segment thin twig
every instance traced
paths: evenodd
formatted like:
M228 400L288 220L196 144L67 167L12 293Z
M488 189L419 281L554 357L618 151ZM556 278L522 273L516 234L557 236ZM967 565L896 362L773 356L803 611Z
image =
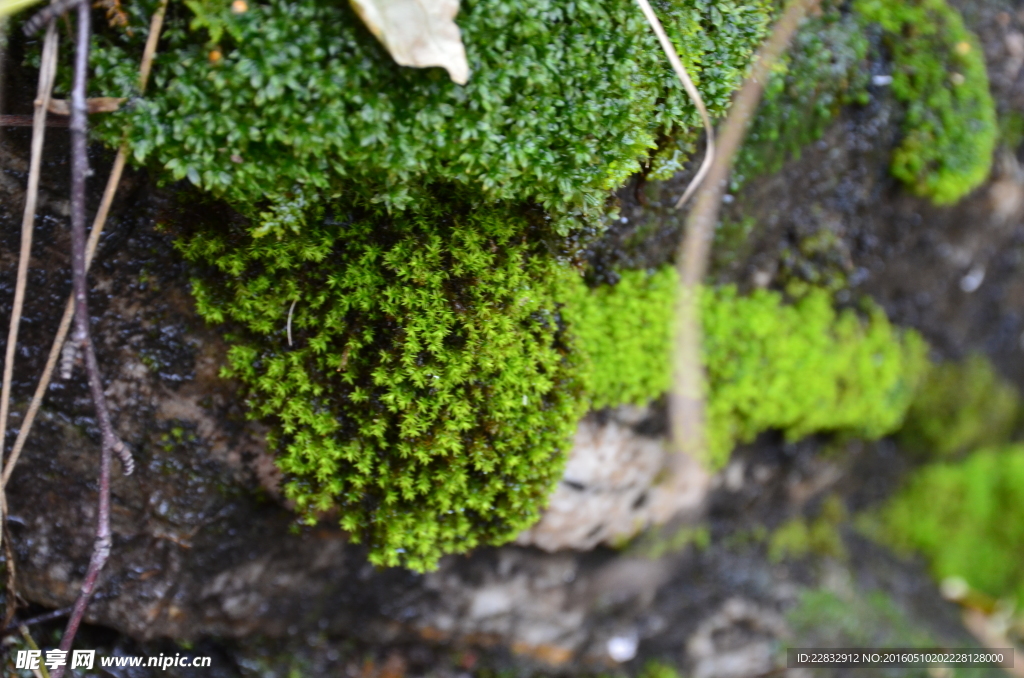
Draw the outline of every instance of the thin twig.
M96 586L101 571L109 557L112 543L110 523L110 479L113 454L125 447L113 430L103 390L102 378L91 337L87 293L85 217L86 181L88 174L86 85L88 73L88 55L91 30L90 3L86 0L79 0L77 15L77 34L73 83L71 95L71 197L70 201L72 249L73 291L75 302L75 327L74 340L83 348L89 385L102 439L96 536L88 569L59 646L62 651L70 651L77 631ZM66 664L55 668L54 678L62 678Z
M34 116L14 114L5 114L0 116L0 127L29 127L33 126L33 120ZM68 118L64 117L52 117L46 120L46 127L57 127L66 128L68 125Z
M8 523L4 522L3 531L5 534L5 538L3 546L6 568L6 608L2 625L3 628L8 628L16 612L17 608L16 575L16 567L12 550L10 546L11 543L10 536L7 532Z
M47 390L71 325L74 312L74 296L68 301L42 375L38 383L8 461L4 468L0 484L6 486L23 449ZM128 143L126 138L118 151L97 213L94 219L87 246L86 261L87 270L91 263L106 221L124 169L128 152ZM168 0L162 0L151 20L149 34L140 65L139 90L143 93L147 84L163 23Z
M44 41L35 105L33 133L31 143L30 168L23 215L20 249L15 290L6 348L0 397L0 460L3 459L9 413L11 387L17 342L26 288L39 186L40 171L48 103L52 92L56 68L58 41L54 23L50 21ZM1 484L0 486L0 528L4 524L6 512L6 498ZM0 529L0 541L4 531Z
M42 614L25 620L8 623L3 629L3 634L6 635L17 631L22 627L28 627L52 621L68 615L72 612L73 607L65 607Z
M710 170L711 166L716 154L715 146L714 129L702 98L648 1L649 0L637 0L646 18L656 35L677 76L699 112L704 128L706 136L706 147L705 156L698 171L676 204L677 209L681 208L699 187Z
M704 423L705 377L700 355L701 331L699 312L700 285L705 273L718 214L735 154L740 147L747 130L748 123L755 112L765 84L777 59L783 54L805 13L820 0L791 0L782 17L774 26L768 40L759 50L750 75L736 96L720 135L718 152L694 206L687 219L684 239L677 257L679 276L679 292L676 311L677 327L674 363L674 391L670 399L670 416L673 441L679 451L701 458L706 450Z

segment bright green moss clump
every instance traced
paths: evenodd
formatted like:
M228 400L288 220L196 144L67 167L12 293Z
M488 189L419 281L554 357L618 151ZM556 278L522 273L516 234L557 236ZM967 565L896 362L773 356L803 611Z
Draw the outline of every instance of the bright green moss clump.
M705 293L702 312L705 340L704 352L709 388L707 409L710 464L723 465L737 442L746 442L767 429L782 429L791 440L827 430L875 439L898 429L927 367L926 348L917 333L894 330L879 307L868 307L866 321L853 311L836 312L827 293L813 290L797 303L787 306L776 292L759 291L742 298L732 286ZM663 268L652 275L641 271L624 272L618 286L591 291L589 299L566 312L573 322L592 402L597 406L650 400L662 394L670 384L671 327L676 280L675 269Z
M916 473L906 488L880 511L878 535L897 548L918 551L929 559L933 574L940 579L953 576L962 577L974 588L996 597L1013 596L1019 605L1024 600L1024 496L1024 445L978 451L961 463L942 463L929 466Z
M545 0L465 0L457 17L472 70L467 86L455 85L442 70L398 67L345 3L332 0L268 0L236 16L227 2L189 3L200 11L198 23L218 32L220 60L211 64L207 30L187 30L190 17L179 7L155 62L154 83L146 97L103 119L99 133L115 146L127 126L136 159L152 161L176 179L186 178L254 215L262 208L267 231L301 226L301 213L317 194L344 193L402 208L427 197L425 186L446 181L468 187L479 201L536 201L558 218L571 213L591 213L603 206L609 192L635 173L661 134L700 126L693 109L634 0L584 0L568 3ZM656 3L663 22L693 73L712 114L722 114L766 28L772 4L766 0L666 0ZM145 26L136 25L132 37L116 31L95 48L93 89L108 96L133 95L135 55L145 40Z
M789 439L798 439L815 432L833 431L875 439L898 429L927 365L925 343L914 333L894 330L879 307L867 307L867 322L852 311L835 312L828 294L815 290L793 305L783 305L778 294L759 290L748 297L740 297L728 286L704 300L705 351L710 391L708 406L710 452L714 461L724 464L734 441L748 441L761 431L773 428L784 430Z
M1019 418L1020 398L1016 389L997 375L989 361L981 356L975 355L962 362L946 362L935 366L929 372L910 408L905 426L900 431L901 441L909 447L935 457L946 457L980 447L1002 444L1009 440Z
M675 268L663 267L652 275L644 271L623 271L616 286L603 285L588 291L582 288L565 310L584 366L583 372L592 407L599 408L624 404L642 405L668 391L671 386L672 317L678 283Z
M302 234L279 239L256 238L240 229L194 235L182 249L192 261L213 261L221 274L194 281L199 311L211 322L231 321L246 330L233 337L227 373L246 384L251 415L274 423L279 466L286 475L285 494L311 522L321 512L338 509L342 527L370 545L372 563L431 570L441 555L508 540L532 523L561 472L564 452L582 411L573 357L569 352L557 302L579 278L533 239L520 235L531 228L528 217L506 210L452 211L448 200L444 209L424 207L388 218L381 210L346 209L310 219ZM292 346L288 338L288 315L292 305Z
M864 21L880 24L893 60L893 93L905 105L904 138L893 158L892 173L918 194L929 197L939 204L953 203L987 179L998 133L994 103L990 93L983 52L977 38L964 27L962 17L944 0L855 0L853 5Z

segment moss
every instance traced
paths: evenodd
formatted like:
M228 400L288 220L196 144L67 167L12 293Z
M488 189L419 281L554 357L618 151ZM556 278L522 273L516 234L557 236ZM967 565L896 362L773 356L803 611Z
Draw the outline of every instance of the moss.
M864 318L851 310L836 313L827 293L814 289L794 305L785 305L778 294L760 290L748 297L740 297L732 286L706 292L703 299L704 351L709 387L708 406L709 460L715 467L724 464L736 442L747 442L766 429L782 429L791 440L824 430L875 439L898 429L927 366L925 343L915 333L894 330L879 307L867 305ZM667 267L650 274L640 271L624 272L618 286L594 289L584 301L567 309L584 362L586 385L594 406L647 402L669 389L672 318L677 274Z
M979 450L960 463L943 462L927 466L915 473L905 488L865 524L868 530L898 550L919 552L926 557L936 578L961 577L974 588L993 596L1014 598L1018 604L1024 603L1024 498L1024 445Z
M708 415L712 460L723 462L735 441L750 441L758 432L772 428L782 429L791 440L813 433L831 431L873 439L897 430L926 367L925 345L917 334L894 330L879 307L867 305L865 320L852 310L836 313L826 292L814 291L793 305L782 305L779 295L761 290L746 298L737 296L734 288L724 287L715 297L706 296L704 315L706 361L710 388Z
M1017 111L1007 111L999 117L999 137L1000 141L1006 148L1012 152L1016 152L1024 140L1024 114Z
M821 137L828 125L845 105L865 101L868 75L865 65L869 46L867 38L852 15L842 13L834 3L825 3L820 16L808 20L795 37L790 49L780 62L766 86L762 102L737 160L731 182L741 185L747 177L777 172L786 161L799 155L802 148Z
M580 289L564 312L572 327L576 345L582 357L584 378L591 406L597 408L626 404L643 405L667 391L671 385L670 355L672 348L672 318L678 282L675 269L664 267L651 274L644 271L623 271L616 286L602 285L588 291Z
M667 555L678 553L692 546L698 551L702 551L708 548L711 542L711 533L709 527L705 525L685 525L674 527L653 527L643 534L629 542L625 547L628 554L654 560L659 559Z
M791 238L789 243L780 251L779 269L775 276L776 283L782 287L790 298L800 298L814 290L823 290L833 294L848 288L848 275L854 268L851 259L848 246L831 228L825 226L812 233Z
M808 521L802 517L792 519L783 524L772 533L768 547L768 559L776 563L786 559L795 559L810 555L846 560L847 554L839 529L847 517L846 509L841 499L833 495L828 497L823 503L818 517L812 521Z
M638 675L638 678L680 678L681 674L679 670L674 666L668 663L653 660L646 663Z
M194 235L182 248L190 260L215 262L220 274L194 281L198 310L211 322L231 321L245 329L233 336L226 373L246 384L251 415L277 423L272 444L279 449L278 465L286 473L285 493L309 522L325 511L339 510L343 528L370 545L372 563L431 569L441 555L508 540L532 523L561 472L565 448L582 410L573 357L569 352L557 302L572 285L582 285L577 274L551 256L538 240L521 235L531 229L527 214L491 209L450 211L451 200L439 200L436 207L423 206L389 218L381 207L327 211L298 234L278 240L259 238L239 227Z
M944 0L854 0L853 7L865 22L879 24L893 61L893 93L906 107L902 141L893 156L892 173L915 192L940 204L952 203L967 194L987 178L998 133L994 103L990 93L983 52L978 40L964 25L959 13Z
M946 362L933 367L929 372L910 408L906 423L900 433L900 441L909 448L937 457L947 457L981 447L1002 444L1008 441L1014 430L1020 413L1020 398L1016 388L999 377L988 360L975 354L962 362Z
M227 3L194 1L194 18L179 8L171 15L165 41L157 57L151 93L103 119L97 133L110 144L117 144L128 127L135 159L149 160L175 179L185 178L262 218L266 231L302 226L302 214L317 194L347 193L402 209L427 196L427 185L447 181L469 188L480 201L516 200L542 202L554 216L593 213L604 205L608 192L634 173L661 135L698 126L696 115L637 6L630 0L560 3L549 0L465 0L458 17L472 72L467 86L453 85L442 70L398 67L346 4L325 0L271 0L234 15ZM662 0L655 5L713 114L722 114L765 30L772 6L769 0ZM94 49L94 90L109 96L135 95L131 68L147 34L140 16L132 33L108 32ZM221 57L211 64L212 41ZM140 3L142 16L151 3Z

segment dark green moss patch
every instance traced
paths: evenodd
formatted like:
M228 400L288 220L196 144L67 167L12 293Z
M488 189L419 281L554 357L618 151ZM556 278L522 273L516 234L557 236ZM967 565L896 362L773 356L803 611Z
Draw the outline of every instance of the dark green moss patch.
M959 13L943 0L855 0L853 7L864 21L880 25L893 60L892 91L906 108L903 140L893 155L892 173L916 193L930 198L938 204L952 203L967 194L987 178L998 133L994 103L990 93L983 52L978 40L964 25Z
M254 218L261 214L261 232L301 228L304 210L323 194L347 194L402 209L428 197L426 186L445 181L469 187L481 201L515 200L540 202L556 217L600 211L609 193L635 172L661 135L698 126L695 113L637 6L630 0L560 3L547 0L466 0L458 17L472 72L467 86L454 85L440 69L399 68L345 4L323 0L270 0L236 16L225 3L189 2L199 13L191 22L178 9L156 62L151 93L105 119L98 133L110 144L117 144L127 126L136 160L150 160L176 180L184 178L247 209ZM767 0L663 0L656 5L685 62L690 66L711 112L722 114L766 28L771 6ZM128 36L119 32L96 46L94 89L108 96L132 96L134 81L127 69L145 38L144 28Z

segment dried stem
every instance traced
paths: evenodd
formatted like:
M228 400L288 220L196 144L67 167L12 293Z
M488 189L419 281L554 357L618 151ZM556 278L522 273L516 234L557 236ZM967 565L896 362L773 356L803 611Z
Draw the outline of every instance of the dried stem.
M675 205L677 209L681 208L701 185L709 171L716 154L715 145L714 130L703 100L651 6L648 0L637 0L649 24L656 35L669 61L685 90L690 97L698 111L705 131L706 139L706 145L705 156L698 171Z
M7 524L3 524L3 531L6 537L4 541L3 548L5 560L6 578L6 608L2 624L2 628L7 629L13 620L17 607L16 578L16 568L12 550L10 547L11 542L10 536L7 532Z
M55 27L52 21L47 29L43 48L33 123L33 133L31 143L30 169L23 215L21 245L14 300L5 357L2 390L0 397L0 442L5 437L14 358L27 280L27 274L31 248L35 213L37 203L41 161L45 132L47 109L52 91L56 65L58 42Z
M745 136L749 122L756 110L765 84L777 59L783 54L805 13L820 0L791 0L783 15L773 28L768 40L759 50L750 75L735 98L720 136L718 152L686 223L685 235L677 257L680 285L676 311L677 325L674 364L674 391L670 399L670 418L674 444L679 451L701 458L706 450L704 423L705 378L700 353L702 339L699 312L699 287L705 273L715 226L734 158Z
M33 116L14 114L4 114L0 116L0 127L29 127L33 126ZM57 118L51 118L46 121L46 127L67 127L68 123L66 118L61 117Z
M11 387L17 342L24 301L32 243L34 220L37 205L41 160L44 142L47 108L52 91L56 68L58 41L54 23L48 25L44 41L35 106L33 132L31 144L30 169L22 222L21 243L13 304L5 355L2 383L0 387L0 461L3 457L9 413ZM0 486L0 527L4 524L6 513L6 498L1 484ZM0 540L4 532L0 528Z
M74 312L74 295L69 299L41 377L28 409L9 459L3 469L1 484L6 486L23 449L47 390L71 325ZM118 151L97 213L94 219L87 246L86 259L86 269L90 265L102 233L125 166L129 146L125 139ZM168 0L162 0L151 20L149 33L140 65L139 92L145 91L162 27Z
M31 650L39 651L39 648L25 625L20 625L19 630L25 642ZM36 678L51 678L46 666L41 663L38 669L31 669Z

